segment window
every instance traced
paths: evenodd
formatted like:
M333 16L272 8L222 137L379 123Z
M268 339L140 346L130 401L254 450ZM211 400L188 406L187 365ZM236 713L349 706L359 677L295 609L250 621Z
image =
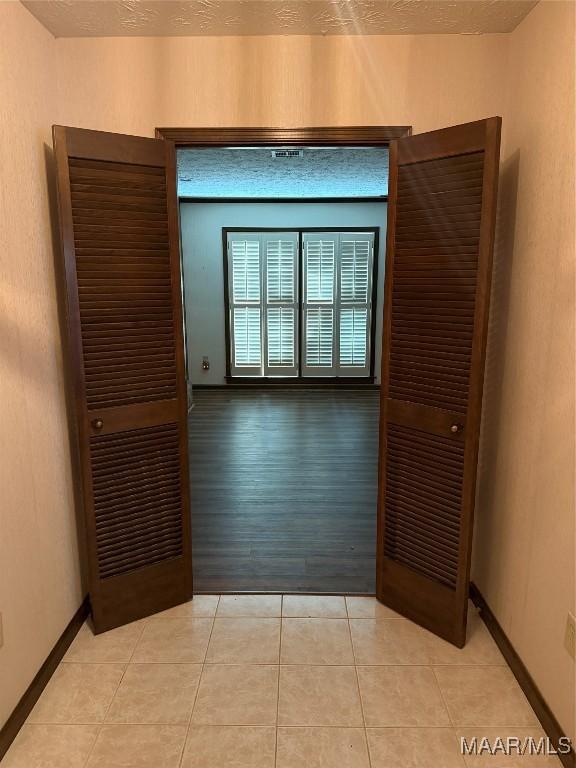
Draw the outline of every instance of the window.
M370 376L372 290L374 266L374 231L315 232L299 230L283 232L227 232L227 238L230 372L232 376L282 376L323 377ZM303 296L298 296L300 284Z

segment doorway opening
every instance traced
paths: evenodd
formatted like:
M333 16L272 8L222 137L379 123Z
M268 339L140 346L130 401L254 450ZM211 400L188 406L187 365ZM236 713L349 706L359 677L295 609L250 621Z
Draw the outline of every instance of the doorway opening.
M342 145L316 136L313 143L293 142L211 147L192 145L178 147L177 153L188 392L193 559L195 592L287 592L375 594L379 394L388 180L388 142Z
M86 576L97 633L181 603L193 595L188 442L188 418L175 143L170 141L54 126L54 136L66 302L66 326L76 431L74 438L82 506L79 511ZM376 595L380 601L461 647L465 641L474 507L495 218L501 119L497 117L400 138L390 143L390 195L388 212L378 461ZM194 132L197 146L276 145L323 146L329 144L370 145L370 134L381 129L243 130L235 142L233 130L204 130ZM333 357L347 351L334 325L345 310L341 295L339 308L332 304ZM353 344L352 362L366 353L360 332ZM334 385L340 393L352 387L345 377L334 376ZM260 312L268 312L269 298L259 295ZM346 233L347 225L338 221L339 244ZM314 387L310 380L291 383L290 387ZM281 357L290 354L280 331ZM359 286L367 267L359 257ZM283 229L305 229L299 221ZM307 301L304 314L319 307ZM367 315L360 314L360 329L366 326ZM251 382L233 385L247 392ZM191 132L175 129L176 139ZM339 418L334 440L342 433ZM262 232L268 222L253 225ZM266 353L279 347L266 343Z

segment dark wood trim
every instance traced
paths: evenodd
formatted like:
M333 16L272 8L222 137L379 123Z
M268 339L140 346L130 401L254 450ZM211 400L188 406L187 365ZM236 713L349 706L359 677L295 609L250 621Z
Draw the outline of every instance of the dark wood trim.
M226 379L231 378L231 357L230 334L230 313L229 290L228 248L227 239L227 231L223 227L222 232L223 273L224 306L225 312L225 353L226 357L225 362Z
M262 204L271 203L294 204L314 203L321 204L329 203L334 204L367 203L384 203L388 201L388 195L381 196L351 197L302 197L298 198L266 197L205 197L179 196L179 201L181 204L185 203L198 204L196 203L232 204L236 203L243 204Z
M309 595L313 594L300 591L292 591L286 590L282 591L266 590L243 590L240 592L237 590L232 591L223 589L218 592L219 595L236 595L240 594L259 595ZM325 596L375 597L375 592L351 592L345 591L333 592L320 591L312 593L316 596ZM196 591L194 595L214 595L214 590L210 591Z
M375 377L376 343L376 327L378 304L378 280L379 258L380 236L381 228L377 226L374 230L373 255L372 293L371 302L371 307L370 346L370 377L373 381Z
M210 128L162 127L156 129L156 137L172 140L177 147L189 146L206 147L286 145L321 146L331 145L340 146L371 146L388 145L390 141L411 134L411 126L344 126L340 127L312 127L292 128L270 127L226 127Z
M374 383L375 372L377 287L380 227L309 227L297 228L275 227L222 227L222 242L224 285L225 326L226 377L227 382L237 381L239 377L231 376L230 313L229 289L228 280L228 252L227 248L228 234L236 232L256 233L265 232L294 232L298 234L298 356L299 370L302 371L302 282L303 256L302 252L303 234L311 232L366 232L374 234L374 241L371 310L370 343L370 373L368 377L325 377L332 382L339 385L338 380L353 381L357 383L364 381L368 384ZM312 380L322 381L323 377L285 377L295 382L302 383ZM274 386L274 377L250 377L250 381L266 381ZM288 386L285 378L283 385Z
M0 730L0 761L5 755L39 698L90 612L88 596L83 601L30 684L6 722Z
M373 377L241 377L227 376L225 385L192 385L195 389L206 388L267 388L271 387L289 389L296 387L305 388L320 388L335 389L348 388L361 389L366 388L379 389L380 385L374 383Z
M470 596L475 606L479 609L480 615L487 627L495 642L511 669L516 679L537 716L545 732L554 746L557 747L560 738L565 736L562 728L543 696L534 680L507 636L499 622L476 585L471 581L470 586ZM573 746L569 754L557 755L565 768L574 768L576 764L576 754Z

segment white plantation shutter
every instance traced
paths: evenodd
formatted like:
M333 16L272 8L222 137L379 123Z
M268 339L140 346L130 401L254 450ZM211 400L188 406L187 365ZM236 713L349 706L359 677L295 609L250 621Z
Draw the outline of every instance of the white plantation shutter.
M338 375L368 376L370 372L369 348L370 336L374 237L372 233L341 233L339 240L339 290L338 313Z
M334 286L336 251L336 238L332 236L316 239L307 236L305 240L306 280L306 301L311 304L318 303L327 303L332 304L334 300Z
M260 242L256 240L231 240L232 271L232 295L234 303L260 303Z
M277 307L267 307L267 368L282 367L295 367L295 341L294 337L295 315L293 308Z
M336 268L338 241L338 233L303 233L303 280L304 352L302 362L302 376L333 376L335 359L334 345L336 280Z
M340 302L360 302L367 303L368 299L370 257L372 244L368 239L356 240L342 237L340 244L340 263L341 277Z
M372 288L374 257L374 232L324 232L264 231L252 233L228 232L228 247L230 346L230 371L233 376L284 376L361 377L370 375L370 332L372 321ZM302 299L299 299L299 264L302 268ZM302 325L302 353L299 348L300 321ZM300 262L298 248L302 242L302 258Z
M260 366L261 362L261 312L260 308L252 307L235 307L233 311L234 331L234 363L236 367L251 367Z
M365 367L367 355L367 309L341 308L340 315L340 366L354 366Z
M298 279L298 232L275 232L263 234L265 261L264 275L266 288L265 325L264 333L266 349L264 371L266 375L294 376L298 374L297 339L298 315L297 291Z
M262 245L260 234L228 233L228 257L230 320L230 349L231 353L230 370L232 375L243 376L260 376L262 372Z
M332 369L333 365L334 312L333 308L323 307L309 307L306 312L306 334L305 357L307 367L321 367L327 369Z

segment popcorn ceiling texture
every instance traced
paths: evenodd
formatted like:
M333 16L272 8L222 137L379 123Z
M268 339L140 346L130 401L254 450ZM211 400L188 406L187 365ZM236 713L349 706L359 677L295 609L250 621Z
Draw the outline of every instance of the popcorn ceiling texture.
M182 149L178 151L178 192L180 196L199 197L279 198L286 197L379 197L388 193L388 148L304 148L302 157L286 158L273 158L270 148L238 148L233 149Z
M24 4L55 37L122 36L257 35L289 34L294 35L326 34L330 35L371 34L476 34L512 31L534 6L538 0L402 0L228 0L195 0L184 2L164 0L25 0Z

